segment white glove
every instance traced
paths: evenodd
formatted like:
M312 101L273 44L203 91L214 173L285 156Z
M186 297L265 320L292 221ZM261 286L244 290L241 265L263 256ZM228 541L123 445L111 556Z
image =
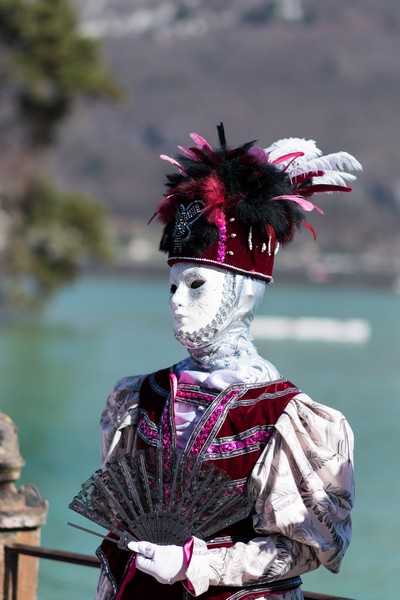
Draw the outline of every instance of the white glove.
M137 554L136 559L136 567L143 572L152 576L159 582L163 584L172 584L178 581L186 579L185 573L187 568L184 552L182 547L174 545L159 545L144 541L136 542L133 541L128 543L128 548Z

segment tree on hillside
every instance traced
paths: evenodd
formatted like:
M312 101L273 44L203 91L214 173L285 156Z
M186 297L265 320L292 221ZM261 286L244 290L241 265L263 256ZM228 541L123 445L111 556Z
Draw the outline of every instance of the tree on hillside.
M71 280L76 274L81 263L87 259L104 258L107 253L105 234L105 216L99 204L79 194L60 190L45 178L43 163L60 126L73 109L76 101L81 98L99 98L114 100L121 97L121 93L102 60L100 48L97 42L82 35L74 9L69 0L0 0L0 266L2 274L1 301L30 305L42 303L61 285Z

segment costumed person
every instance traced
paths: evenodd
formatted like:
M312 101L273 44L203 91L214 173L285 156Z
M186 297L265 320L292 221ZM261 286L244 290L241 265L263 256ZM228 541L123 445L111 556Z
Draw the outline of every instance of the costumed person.
M175 160L164 155L178 170L167 177L167 192L155 213L165 226L159 248L168 254L170 269L170 301L175 337L187 348L188 356L175 365L147 375L126 377L118 382L109 397L101 418L104 463L136 448L165 448L178 452L177 470L191 457L226 472L234 488L249 499L252 508L248 516L205 539L193 535L182 545L149 543L147 539L131 541L122 549L106 538L97 552L103 565L96 600L124 600L143 597L224 599L267 598L271 600L302 600L300 576L322 565L336 574L351 539L351 511L353 504L353 434L343 414L312 400L258 353L249 330L256 306L272 278L273 262L278 249L291 241L299 227L305 226L315 235L312 226L304 221L304 212L320 209L309 200L315 193L351 191L346 182L356 178L346 171L361 169L355 158L344 151L324 156L313 141L295 138L281 139L265 149L250 142L238 147L228 147L222 123L218 128L220 147L215 148L197 134L191 134L194 147L181 148Z

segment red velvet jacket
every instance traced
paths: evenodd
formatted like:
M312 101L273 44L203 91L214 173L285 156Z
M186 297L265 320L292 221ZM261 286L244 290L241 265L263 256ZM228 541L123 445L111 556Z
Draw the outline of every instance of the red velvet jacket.
M275 432L274 426L288 403L300 390L284 379L265 384L233 384L221 392L186 384L176 386L176 379L172 369L164 369L146 377L142 384L139 395L139 416L137 424L138 447L161 444L175 448L176 438L174 420L174 404L176 400L206 407L190 438L181 459L189 461L194 452L205 461L212 462L228 474L238 489L244 493L247 479L261 454ZM105 540L97 553L113 585L114 593L112 600L123 600L146 597L161 597L165 600L191 597L180 582L173 585L162 585L153 578L139 571L133 575L132 553L119 549L116 545ZM250 517L221 532L208 542L209 547L230 546L236 541L248 541L256 536ZM292 581L280 582L271 586L252 586L242 598L255 598L269 595L272 587L277 592L282 583L284 590L292 589L300 584L299 577ZM206 600L226 600L241 590L236 588L213 586L199 598Z

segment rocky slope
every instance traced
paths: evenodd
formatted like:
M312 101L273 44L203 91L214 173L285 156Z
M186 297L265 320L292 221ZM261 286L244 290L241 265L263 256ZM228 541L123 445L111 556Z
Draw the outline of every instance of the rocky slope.
M153 0L78 0L82 30L103 40L106 58L125 91L125 99L120 105L81 103L62 131L48 166L61 183L79 188L96 196L109 207L116 222L128 232L133 225L147 221L161 197L163 174L169 169L157 158L160 153L174 154L177 144L187 144L189 131L196 131L216 144L216 123L223 120L231 144L257 138L264 146L281 137L294 136L314 138L325 153L346 148L365 165L351 195L326 196L320 202L327 214L311 219L319 234L319 249L362 254L374 262L376 255L387 265L400 250L400 187L397 112L400 104L399 51L400 8L397 0L334 0L182 0L176 3ZM298 243L305 253L313 251L305 232Z

